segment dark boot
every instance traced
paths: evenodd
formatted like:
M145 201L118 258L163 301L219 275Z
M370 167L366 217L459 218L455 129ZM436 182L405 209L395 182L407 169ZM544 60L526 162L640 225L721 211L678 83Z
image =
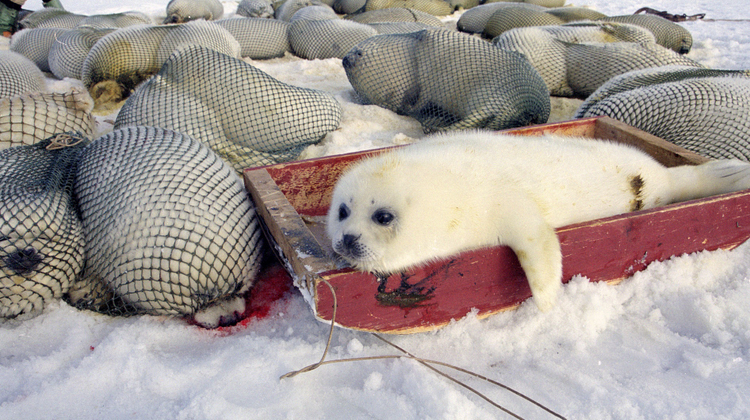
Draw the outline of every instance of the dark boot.
M43 7L46 8L58 8L62 10L64 10L64 8L60 2L59 0L43 0Z
M11 37L15 27L17 17L20 10L21 6L11 2L8 0L0 0L0 31L4 37Z

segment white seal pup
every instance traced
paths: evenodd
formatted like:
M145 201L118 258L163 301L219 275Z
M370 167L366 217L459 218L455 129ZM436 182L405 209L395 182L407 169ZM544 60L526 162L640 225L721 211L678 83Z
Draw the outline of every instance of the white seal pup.
M606 141L567 137L521 137L477 131L432 136L418 143L362 160L346 170L335 186L327 219L327 231L335 251L357 268L384 276L467 250L498 245L508 245L514 250L527 277L536 304L542 311L553 307L562 278L562 254L554 228L574 223L710 195L750 188L750 164L736 160L713 161L697 166L665 167L644 153L632 147Z

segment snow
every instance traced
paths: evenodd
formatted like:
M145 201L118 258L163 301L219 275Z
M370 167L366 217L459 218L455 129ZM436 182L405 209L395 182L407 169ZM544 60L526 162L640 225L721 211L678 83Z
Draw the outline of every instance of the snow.
M402 358L332 364L283 380L279 377L319 361L325 348L329 326L316 321L300 293L292 293L274 305L269 316L230 332L206 331L177 319L147 316L116 318L76 310L61 302L31 320L0 322L0 419L183 419L316 418L483 419L508 418L506 414L476 395L414 361ZM565 287L555 308L543 314L529 301L516 310L480 320L471 314L435 332L385 337L418 357L446 362L491 378L523 393L570 419L750 419L750 243L731 251L700 252L657 263L617 285L593 283L577 276ZM423 135L417 122L377 107L357 105L339 60L305 60L291 56L251 63L286 83L329 91L344 105L342 127L305 153L309 157L411 142ZM682 22L696 40L689 57L715 68L750 69L750 22L721 19L750 20L749 8L728 2L656 0L646 4L636 0L581 0L575 5L587 5L608 15L629 14L644 5L674 13L705 13L710 21ZM336 328L327 360L402 354L372 334ZM554 417L529 402L489 383L456 371L439 368L524 418L544 419ZM137 9L154 17L163 16L167 1L138 0L63 2L70 11L89 15ZM564 101L557 102L559 119L571 114L576 106ZM110 128L113 116L100 118L100 132ZM66 89L74 80L51 83L55 89ZM41 0L28 0L25 8L40 9ZM236 2L224 1L227 16L235 10Z

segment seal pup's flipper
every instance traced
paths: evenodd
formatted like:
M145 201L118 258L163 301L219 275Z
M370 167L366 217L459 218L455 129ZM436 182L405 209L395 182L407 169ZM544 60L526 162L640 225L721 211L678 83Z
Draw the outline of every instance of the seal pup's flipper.
M513 208L522 208L524 211L505 211L498 219L497 230L502 233L499 237L499 242L512 248L516 255L524 271L531 290L534 302L541 311L547 311L553 307L556 301L557 295L562 283L562 254L560 244L553 227L547 223L542 215L537 203L523 192L517 191L513 193L506 191L506 202L513 203Z
M680 166L667 169L670 175L672 196L670 202L677 202L737 191L750 188L750 163L734 159L714 160L695 166Z

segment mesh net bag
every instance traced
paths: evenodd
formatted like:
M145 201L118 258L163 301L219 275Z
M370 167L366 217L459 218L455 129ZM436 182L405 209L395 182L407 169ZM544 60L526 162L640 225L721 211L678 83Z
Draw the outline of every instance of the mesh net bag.
M369 24L373 23L390 22L416 22L431 26L440 27L444 26L442 21L433 15L417 10L405 8L394 8L375 10L365 12L353 15L346 16L346 19L361 23Z
M365 6L365 11L377 10L391 8L403 8L417 10L436 16L445 16L453 12L453 7L448 3L442 0L367 0Z
M511 29L496 37L491 41L492 45L504 50L519 52L524 55L539 73L545 82L551 95L558 96L573 96L574 92L567 82L567 69L565 58L566 46L551 33L542 27L525 27Z
M72 13L58 8L44 8L33 12L23 17L19 23L19 28L23 29L30 28L66 28L68 29L76 27L86 16Z
M32 92L47 92L45 77L41 70L30 60L22 55L11 51L0 51L0 98L8 98Z
M187 134L207 145L239 171L249 167L276 163L296 159L303 148L319 141L328 133L338 128L341 117L341 106L331 94L315 90L295 87L278 81L250 64L200 46L188 46L180 49L168 60L158 74L138 88L122 107L115 122L115 127L134 125L147 125L171 129ZM217 81L209 86L205 81Z
M539 74L521 54L496 48L486 41L459 32L440 29L427 29L407 34L376 35L360 43L342 60L347 76L355 91L365 103L375 104L418 120L426 132L474 128L501 129L546 122L550 111L550 95L544 81Z
M77 170L74 194L80 209L86 243L86 266L82 278L68 294L73 305L112 314L192 315L220 302L234 298L248 290L258 272L264 244L254 208L237 174L211 150L186 135L152 127L129 127L117 130L98 138L85 148Z
M69 132L76 132L89 138L93 135L96 123L91 113L93 102L87 92L78 88L73 88L69 93L31 93L17 97L0 99L0 149L15 146L35 144L55 134Z
M62 134L30 146L21 146L0 150L0 268L0 318L27 317L39 314L47 304L63 297L84 267L84 237L81 223L72 196L75 169L83 144L79 136ZM74 146L61 147L66 144Z
M219 20L214 23L225 28L238 41L241 48L240 56L255 59L268 59L283 56L286 52L291 51L287 34L289 23L284 21L257 17L249 17L247 18L232 18Z
M716 159L737 158L750 162L750 121L747 117L750 113L750 77L726 77L689 78L683 80L650 85L612 94L587 107L587 111L577 113L582 117L606 115L643 130L703 156Z
M360 42L372 36L377 35L377 31L368 25L337 18L324 20L297 20L291 23L288 33L289 42L294 54L302 58L312 59L343 58L351 49Z
M367 24L376 30L378 34L397 34L413 32L430 28L430 26L422 23L414 22L380 22L374 23Z
M595 10L585 7L565 6L567 7L557 7L544 10L548 13L561 19L565 22L571 22L587 20L594 20L606 17L606 15Z
M518 52L523 54L539 72L546 83L551 94L555 96L573 96L575 93L568 82L568 67L566 60L568 44L559 41L574 43L588 42L592 43L634 41L638 40L653 41L653 35L648 31L640 27L632 25L615 23L581 23L551 26L542 26L515 28L507 31L492 40L492 44L500 48ZM585 67L572 72L586 72L589 67Z
M50 72L51 70L48 62L49 50L68 29L60 28L36 28L23 30L13 35L9 48L10 50L18 53L28 58L37 65L39 69L45 72Z
M457 22L457 29L462 32L473 33L482 33L488 21L497 10L504 8L516 8L521 7L537 11L544 11L545 8L535 5L523 3L515 3L495 2L480 5L467 10L463 13Z
M275 9L275 18L284 21L289 22L295 13L299 10L305 7L317 5L325 5L325 3L321 1L317 0L286 0Z
M212 20L220 19L223 15L224 10L223 6L219 0L170 0L166 8L166 17L163 23L183 23L197 19Z
M339 14L346 15L360 13L364 11L366 0L334 0L332 5L331 5L334 11Z
M568 83L575 93L585 98L606 82L613 77L633 70L672 65L696 67L703 67L698 63L658 44L652 43L637 43L616 42L612 43L592 44L566 44L566 64L568 71Z
M240 16L247 17L265 18L270 19L274 17L274 10L270 0L241 0L236 9L236 14Z
M654 35L658 44L681 54L685 54L689 52L693 44L692 36L689 31L682 26L656 15L630 15L605 17L600 20L604 21L619 22L632 24L643 27L651 31Z
M127 11L127 12L108 14L104 14L87 16L78 23L77 27L83 27L83 26L102 29L103 28L118 28L143 24L152 24L153 22L149 16L141 12L133 11Z
M238 58L241 50L239 44L227 30L212 22L198 20L179 25L140 25L121 29L104 36L92 47L83 64L80 78L97 104L97 109L105 104L118 101L127 97L136 85L157 72L173 51L182 45L191 44L202 45Z
M326 5L316 5L312 6L307 6L300 9L293 15L289 22L292 23L298 20L318 20L339 19L339 17L331 7Z
M493 13L487 21L483 31L483 36L489 38L493 38L513 28L535 26L561 25L565 22L556 16L549 14L544 11L535 10L524 7L508 7L499 9Z
M49 50L48 61L50 70L58 79L70 78L81 79L81 72L84 61L90 50L97 41L104 36L116 30L115 28L107 28L77 27L66 31L58 37L57 42L53 43Z
M651 32L644 28L634 25L615 22L575 22L559 25L538 27L553 35L557 39L567 42L576 43L609 42L655 42L655 38Z
M610 96L638 88L664 83L673 82L696 78L717 77L750 77L750 70L727 70L680 66L663 66L632 71L613 77L601 86L582 103L577 110L574 118L582 118L588 110L602 100Z

